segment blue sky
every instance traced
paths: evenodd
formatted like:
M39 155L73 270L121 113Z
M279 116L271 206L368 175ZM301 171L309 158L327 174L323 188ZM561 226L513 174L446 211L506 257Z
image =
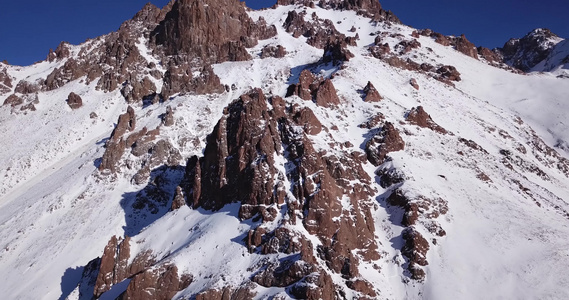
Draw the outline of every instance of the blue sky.
M55 48L62 40L77 44L86 40L116 30L122 22L132 17L148 0L106 0L88 1L66 0L30 0L26 1L5 1L0 12L0 60L7 60L10 64L27 65L45 58L50 48ZM440 0L436 1L414 0L381 0L383 8L392 10L405 24L419 28L430 28L441 33L458 35L463 33L475 44L491 48L501 46L511 37L521 37L536 27L546 27L563 37L569 37L569 23L567 19L569 12L569 0L542 0L538 1L518 0L484 0L472 1ZM247 0L246 3L253 8L272 6L277 0ZM164 6L169 0L149 0L159 7Z

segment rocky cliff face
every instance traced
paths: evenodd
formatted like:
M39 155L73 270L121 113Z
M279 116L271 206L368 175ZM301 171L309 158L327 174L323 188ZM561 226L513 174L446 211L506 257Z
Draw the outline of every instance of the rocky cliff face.
M561 39L548 29L540 28L532 31L520 39L513 38L506 42L503 47L497 50L503 55L504 61L508 64L523 71L527 72L529 71L540 62L547 58L547 56L551 53L552 49Z

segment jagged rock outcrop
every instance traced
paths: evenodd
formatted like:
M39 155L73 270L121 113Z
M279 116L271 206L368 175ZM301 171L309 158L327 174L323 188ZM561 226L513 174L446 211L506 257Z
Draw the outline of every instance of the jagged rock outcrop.
M294 95L296 95L305 100L313 100L317 105L325 107L336 106L340 104L340 101L337 95L336 89L330 79L323 79L313 74L307 69L304 69L299 76L299 83L290 85L287 91L287 97Z
M39 92L41 88L38 84L29 82L24 80L20 80L22 81L19 81L14 90L16 93L25 94L30 94Z
M131 132L134 131L136 123L136 116L133 108L129 106L126 113L120 115L117 124L105 146L106 148L99 166L99 171L108 170L112 173L116 173L118 170L118 163L124 153L126 146L126 139L124 136L127 131Z
M317 5L325 9L348 10L354 10L360 15L370 18L374 21L382 21L394 23L400 23L400 20L390 11L383 10L379 2L374 0L320 0ZM277 5L286 5L297 4L314 7L314 1L298 0L278 0Z
M420 267L428 265L428 263L426 259L426 255L430 247L428 241L417 231L411 227L403 231L403 237L405 244L401 251L409 260L409 264L408 269L411 274L411 278L417 280L422 281L425 276L425 271Z
M478 59L478 52L476 46L467 39L463 33L460 37L455 37L453 43L457 51L458 51L464 54L473 58Z
M74 110L80 108L83 104L82 98L80 96L73 92L72 92L68 95L67 102L68 106L72 109Z
M261 58L266 58L270 57L277 58L282 58L286 56L287 53L286 48L280 45L275 46L271 45L266 45L261 51Z
M530 71L533 67L546 58L551 52L553 48L560 40L557 36L548 29L543 28L539 28L532 31L520 39L511 39L501 48L497 49L502 55L505 63L523 71L526 72Z
M162 46L165 55L185 55L187 63L196 58L201 59L205 65L227 61L237 61L251 59L245 48L256 45L258 39L266 39L276 35L276 28L272 26L267 26L265 21L261 19L255 22L247 15L244 4L237 0L218 0L214 1L180 0L174 3L171 9L152 33L151 40L153 44ZM211 26L217 23L221 26Z
M5 99L3 103L3 106L9 106L14 107L22 104L24 101L23 99L15 94L12 94Z
M70 44L66 42L61 42L58 46L54 52L51 48L48 55L47 56L47 61L52 62L57 61L61 61L61 60L69 57L71 53L70 48Z
M258 212L258 206L276 204L280 201L275 192L275 156L281 149L281 143L276 122L268 108L266 98L261 90L257 89L247 94L242 96L227 108L223 116L207 139L207 145L201 158L193 157L187 162L188 185L185 190L189 203L193 206L216 210L231 202L241 202L242 206L239 214L242 219L250 218Z
M287 32L292 34L296 38L303 36L307 38L306 43L320 49L324 49L323 61L339 63L348 60L354 56L347 48L348 45L354 45L356 40L352 37L347 37L343 34L337 31L332 21L328 19L321 19L313 12L310 22L305 20L306 12L299 13L292 9L288 14L283 26Z
M383 98L379 93L377 90L369 80L366 86L365 86L363 90L364 96L364 101L369 102L378 102L382 100Z
M365 151L366 149L367 158L373 165L378 166L382 164L385 160L388 153L403 150L405 146L405 143L401 137L398 130L394 126L391 122L385 122L384 126L380 129L378 133L368 141L366 142Z
M225 287L221 289L211 289L198 293L195 298L197 300L240 300L253 299L257 294L254 290L255 287L254 284L247 284L238 288L230 287Z
M411 109L406 118L409 123L415 125L420 126L418 127L428 128L434 131L442 134L446 134L448 132L444 128L435 123L427 112L423 108L422 106L420 106Z
M6 67L2 67L4 68L0 68L0 93L6 93L10 92L13 86L12 85L12 79L9 75Z
M279 97L270 98L271 110L261 90L257 89L242 96L227 107L224 115L207 139L207 145L202 158L194 157L189 159L179 195L186 198L188 205L216 210L229 203L240 202L239 218L246 219L257 216L265 222L273 221L279 213L279 207L287 202L286 222L272 231L259 227L249 233L247 243L248 251L259 251L263 254L301 252L300 258L282 262L268 262L262 271L253 277L253 281L264 286L290 287L293 294L306 299L333 299L333 285L328 274L315 264L312 246L297 232L286 227L287 223L296 224L299 217L308 232L317 236L323 242L318 251L330 269L348 278L355 278L359 275L357 267L360 260L370 261L379 259L378 247L374 239L374 230L369 203L360 199L368 199L374 192L369 186L371 179L363 169L364 155L358 152L348 153L344 156L324 155L316 151L307 135L320 133L323 127L316 117L308 108L290 107ZM282 174L276 166L278 155L289 162L287 174ZM341 206L342 197L351 204L349 208ZM352 228L361 228L359 235L351 235ZM291 184L290 191L285 185L284 175ZM317 288L306 283L320 283ZM309 71L304 77L312 78ZM358 288L367 285L358 283Z
M186 288L191 284L193 277L188 274L178 275L178 269L175 265L165 264L145 271L134 276L130 282L125 292L118 297L119 300L167 300L171 299L180 291Z
M436 77L435 78L441 81L452 85L451 81L461 81L460 73L458 71L454 66L446 65L439 67L436 72L436 73L440 75Z
M420 85L419 87L417 80L415 78L411 78L413 79L410 79L409 83L414 89L418 90L420 89Z
M166 109L166 112L163 118L163 124L168 127L174 125L174 114L171 106L169 104Z
M111 288L114 284L118 283L127 278L128 269L127 271L128 260L130 256L130 238L127 238L119 242L116 236L112 236L104 250L100 263L99 271L96 282L94 292L95 297L98 297Z
M135 282L131 282L129 286L134 285L131 289L135 290L131 292L139 292L137 286L144 288L148 287L159 288L161 284L166 285L165 292L179 287L168 286L172 283L175 283L174 278L170 278L164 281L157 281L156 270L147 272L143 272L156 263L155 258L150 251L142 251L131 260L130 236L121 240L114 235L109 241L100 260L100 264L93 291L94 297L98 298L104 293L110 290L112 286L119 283L128 278L130 278L136 274L141 275ZM182 284L192 279L186 276L182 276L178 282ZM167 267L169 272L168 276L177 276L177 268L175 274L172 272L171 267Z

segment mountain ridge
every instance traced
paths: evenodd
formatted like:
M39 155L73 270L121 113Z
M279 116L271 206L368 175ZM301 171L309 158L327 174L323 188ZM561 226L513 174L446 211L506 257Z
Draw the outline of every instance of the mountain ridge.
M567 92L563 78L545 74L524 75L494 67L466 37L449 37L404 26L374 5L364 8L366 1L287 2L262 11L233 12L251 28L275 28L256 42L242 40L243 35L235 35L243 44L225 48L223 37L216 51L240 54L205 64L189 56L154 45L151 35L176 4L160 10L149 5L116 33L107 36L112 42L94 39L81 47L62 45L42 63L26 68L7 68L4 76L19 82L6 93L20 97L1 107L2 135L14 148L1 150L3 164L2 203L2 269L15 270L2 288L15 298L118 299L199 299L300 298L307 299L484 297L531 295L542 298L568 294L550 285L564 286L567 280L550 270L557 264L569 264L563 252L567 210L569 160L561 145L566 139L563 123L543 123L555 120L550 113L531 114L533 106L557 102L559 114L567 110L559 98ZM495 286L497 276L518 276L524 285L542 279L543 287L515 292L516 282ZM97 57L100 66L84 68L81 60ZM208 11L201 2L193 13ZM8 129L27 124L18 134ZM266 49L284 49L279 55Z

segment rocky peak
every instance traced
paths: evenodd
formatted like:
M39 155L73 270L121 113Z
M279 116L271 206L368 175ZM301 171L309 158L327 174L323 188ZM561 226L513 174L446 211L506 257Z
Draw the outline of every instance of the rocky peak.
M507 64L526 72L531 70L536 65L547 57L551 52L554 46L559 43L562 39L548 29L543 28L539 28L530 32L520 39L515 39L513 38L506 42L502 48L497 49L503 56L504 60Z
M188 61L194 58L202 59L206 63L218 63L226 61L237 61L251 59L244 47L251 47L257 44L257 39L264 39L274 36L276 32L276 27L268 27L263 19L255 22L247 15L244 4L237 0L208 0L204 1L192 0L180 0L175 2L163 21L153 31L151 41L158 46L163 46L163 50L166 55L188 55Z

